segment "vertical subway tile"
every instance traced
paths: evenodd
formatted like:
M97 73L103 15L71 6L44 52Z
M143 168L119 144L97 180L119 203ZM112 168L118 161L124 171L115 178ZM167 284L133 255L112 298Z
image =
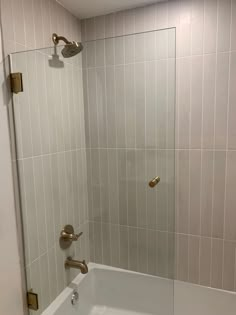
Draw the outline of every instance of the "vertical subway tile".
M161 46L159 41L159 47L158 45L157 38L158 40L157 35L158 31L151 31L153 32L148 32L143 34L144 38L144 48L145 60L148 61L152 61L156 59L159 59L159 53L160 51L159 49ZM146 65L147 67L147 64Z
M168 273L168 233L166 232L159 232L158 230L156 234L157 238L157 274L162 277L167 277Z
M109 202L110 198L109 184L109 180L108 173L109 175L108 160L108 150L102 149L99 150L100 164L100 190L101 216L101 220L104 222L109 222L110 220Z
M86 39L87 41L94 40L95 38L95 19L93 18L89 18L85 20L86 33L87 37Z
M96 148L98 147L98 129L97 110L97 105L96 92L95 94L96 88L96 73L95 69L89 69L88 72L88 91L89 112L89 116L91 121L90 124L90 131L91 147Z
M201 237L200 244L200 284L206 286L210 286L211 265L211 240L212 239L208 238Z
M156 25L155 29L163 29L168 27L168 3L166 2L161 2L156 8Z
M143 227L143 228L147 227L147 212L146 208L147 204L146 193L146 178L147 178L146 174L146 170L145 161L146 155L145 150L137 150L136 153L136 181L137 179L136 186L137 210L137 223L138 227Z
M218 3L218 27L217 50L220 51L228 51L230 46L230 35L231 15L231 0L219 0Z
M48 254L48 269L49 279L50 287L49 285L50 293L50 300L52 301L56 298L57 294L57 277L55 265L56 266L55 248L53 247L49 249Z
M156 219L157 229L163 231L167 231L168 227L168 188L167 167L167 151L165 150L161 150L156 152L155 156L156 155L155 159L157 162L156 173L161 179L161 180L158 191L157 189L156 192L157 204L156 211ZM151 175L150 178L152 178Z
M106 265L110 265L111 263L111 238L110 229L110 225L106 223L102 223L102 263Z
M145 59L145 35L142 33L138 34L135 34L134 37L134 44L135 58L135 62L143 62ZM135 65L138 66L138 64Z
M35 196L36 200L37 218L38 229L39 245L39 254L41 255L46 252L47 246L46 222L45 204L44 193L44 182L42 174L43 174L43 169L42 160L39 156L39 158L34 158L33 161L35 185Z
M168 89L167 91L168 83L168 71L167 67L168 65L167 60L158 60L156 63L156 68L157 100L156 105L157 109L156 118L156 138L157 142L156 143L156 147L159 149L165 149L167 146L167 140L168 126L167 128L168 120Z
M24 16L25 30L25 35L27 46L28 48L32 49L36 47L35 36L34 27L32 27L34 24L33 5L33 1L31 0L24 0L23 3Z
M213 205L212 228L212 237L221 238L221 240L224 236L224 216L225 208L224 210L225 204L225 181L226 159L226 152L222 151L218 151L214 152L214 181L213 188L214 186L213 199ZM220 182L219 178L221 178Z
M37 217L36 207L35 192L34 178L33 161L32 159L27 159L23 161L24 181L25 193L27 212L27 221L29 240L29 244L30 258L31 262L38 258L39 254L38 234ZM31 235L35 235L32 238Z
M223 254L223 240L217 239L213 239L212 242L212 257L211 280L211 286L215 288L222 288L222 274Z
M226 290L234 291L235 289L235 262L236 246L235 242L224 241L224 256L223 267L224 265L223 272L223 289Z
M204 53L212 53L216 51L216 41L217 21L217 1L213 0L206 0L205 3L204 8L205 12L204 17L204 23L205 27L204 32Z
M114 225L113 227L112 225L111 242L111 265L116 267L120 267L120 226L118 225Z
M180 23L178 31L179 31L179 39L177 42L177 56L180 57L190 56L191 52L191 21L192 15L191 17L192 11L192 1L185 0L181 0L180 2L179 0L180 10Z
M134 271L138 271L138 239L137 228L130 227L128 228L129 238L128 236L129 242L129 269Z
M201 172L202 176L201 181L201 235L203 236L207 236L211 237L211 231L212 209L212 201L213 179L213 160L214 156L212 151L203 151L202 154L202 165Z
M155 32L156 50L156 58L154 59L167 59L168 57L168 52L169 36L168 31L163 30ZM155 50L154 51L155 53Z
M43 34L42 30L43 26L42 14L42 10L41 1L33 0L33 12L34 20L35 38L36 46L39 47L43 47Z
M147 185L146 196L147 218L147 227L150 229L156 229L157 227L161 227L161 222L160 223L158 219L160 219L160 222L162 217L157 215L163 211L163 210L159 201L159 199L163 197L162 196L160 192L157 197L157 194L155 189L151 189L148 185L148 181L149 181L154 177L158 175L159 176L160 176L159 172L157 175L157 158L158 156L156 151L154 150L147 150L146 153L146 176L147 180L146 181Z
M120 36L124 34L124 11L119 12L115 13L114 19L115 35L116 36Z
M111 37L115 36L114 35L114 15L112 12L111 14L105 15L105 36L106 38Z
M156 103L157 99L156 90L156 70L155 61L151 61L146 63L145 81L146 83L146 113L145 117L146 121L145 123L146 127L146 134L145 145L147 149L153 148L153 150L156 146L157 141L156 138L156 127L157 129L156 122L157 110Z
M191 236L190 234L189 239L189 243L188 262L189 266L188 275L188 281L192 283L198 284L199 282L199 263L200 243L200 238L196 236Z
M116 150L114 150L110 149L109 151L108 149L108 164L109 184L108 190L109 192L109 201L110 215L110 219L111 223L116 224L120 223L119 222L119 202L118 193L119 195L118 188L118 167L117 162L118 164Z
M148 264L147 259L147 230L145 229L138 229L138 271L143 273L147 273Z
M135 97L136 119L136 148L144 148L145 146L145 128L144 128L140 126L144 126L145 120L145 67L144 63L140 63L135 65Z
M144 22L144 8L142 7L140 8L136 8L135 11L135 32L137 33L145 31L144 26L145 25Z
M216 97L215 120L215 149L226 149L227 133L227 125L228 103L228 91L229 69L229 53L220 53L217 57L216 85Z
M50 290L49 275L48 260L48 256L49 255L45 254L44 255L40 257L40 263L39 261L40 267L41 280L42 298L42 309L45 309L50 303Z
M191 150L190 153L190 210L189 225L190 223L189 229L189 233L195 235L200 235L200 204L201 176L201 151L199 150Z
M167 217L168 225L168 231L173 233L175 230L175 220L176 222L175 214L176 204L175 200L176 195L175 193L176 189L175 184L175 175L176 171L175 170L176 154L174 150L168 150L166 153L167 163L166 161L167 175L166 173L167 179L167 195L168 199L167 203L168 209L168 219Z
M100 222L94 222L94 236L95 234L94 243L94 258L97 263L102 263L102 226Z
M19 43L20 44L25 45L25 29L24 20L23 1L21 0L20 1L14 2L14 6L12 2L13 21L15 37L15 41Z
M90 244L89 249L89 253L91 263L92 262L96 261L95 258L95 250L94 233L94 223L91 221L89 221L89 246Z
M203 38L204 18L204 0L199 0L197 1L192 1L192 23L191 27L192 39L192 46L191 44L192 55L198 55L203 53Z
M216 59L216 55L204 55L204 80L203 101L203 105L202 140L202 147L208 149L212 149L214 144L214 119L215 97L215 91Z
M97 149L92 149L91 152L92 173L92 183L91 189L93 200L93 220L96 221L101 221L101 216L100 197L100 176L99 163L100 165L99 150Z
M125 66L125 97L126 119L126 144L128 148L135 148L136 139L135 138L135 131L136 129L135 122L134 118L136 114L135 101L135 84L134 86L135 78L135 66L131 64Z
M231 50L236 50L236 2L234 1L232 1L231 14L232 18L231 31Z
M236 91L235 87L236 81L236 52L232 52L231 54L230 61L231 59L230 66L230 72L229 91L229 115L228 120L229 118L228 125L228 149L236 149L236 137L235 122L234 118L236 114L236 105L235 107Z
M127 165L126 154L126 150L122 149L124 150L118 150L117 155L118 153L118 181L119 201L119 224L122 225L127 225L128 223L128 218L127 197L128 199L127 192L127 184L128 186L127 177Z
M99 148L103 148L107 146L107 129L106 108L106 91L105 86L106 88L105 81L106 77L104 68L97 68L96 71L96 76L97 96L96 94L97 100L97 110L99 141ZM93 128L93 125L91 125L91 128Z
M190 89L191 63L191 59L189 58L184 58L179 60L179 86L177 87L178 91L178 106L179 104L178 113L178 120L179 118L178 125L178 144L179 148L183 149L189 147L189 132L190 110Z
M96 39L101 39L105 37L105 16L103 15L101 16L95 17L95 25Z
M185 235L177 234L177 252L178 250L177 258L178 256L177 265L177 270L178 274L177 275L178 279L184 281L188 281L188 245L189 239L188 241L189 236L187 235Z
M149 5L144 8L144 27L145 31L151 31L157 29L156 25L157 21L157 5L155 4L151 5Z
M120 267L126 269L128 269L129 261L128 257L129 253L128 231L128 227L124 226L120 226Z
M128 218L128 225L131 226L137 226L137 215L136 188L136 176L137 172L136 159L136 154L135 150L126 150L126 155L127 183L127 198Z
M147 272L152 275L156 275L157 271L157 259L158 257L156 252L157 250L157 238L156 233L158 233L154 230L148 230L147 233L147 245L148 263L148 268Z
M201 140L202 118L202 90L203 68L203 57L201 56L195 56L197 57L192 57L192 61L191 84L191 126L190 141L190 145L192 149L200 149L201 147Z
M125 63L130 63L134 62L135 54L135 37L133 35L129 35L124 38L124 42L125 46L124 45L125 57Z
M178 232L187 234L189 229L188 225L189 219L189 153L190 152L181 150L182 151L178 151L178 157L177 155L178 163L178 168L177 189L177 205L178 213L177 222Z
M124 28L125 34L131 34L135 32L135 10L133 9L129 10L126 10L124 13Z
M12 2L12 1L7 0L3 0L1 3L1 14L2 24L2 28L4 32L4 36L7 40L12 41L14 41L15 40L14 35L14 24L8 21L13 21ZM21 2L18 2L18 6L20 3Z
M236 236L235 223L236 217L235 208L236 198L234 184L236 173L236 152L234 151L231 151L227 152L227 164L226 185L226 195L225 216L225 239L230 240L236 240Z
M95 42L93 41L91 42L86 43L86 47L87 49L86 53L87 65L88 68L94 67L96 63L95 62Z
M124 64L124 56L125 54L124 49L124 45L125 41L124 37L116 37L115 39L114 37L114 41L115 49L114 47L115 53L114 51L115 61L115 65L119 65Z
M61 218L60 217L60 197L59 178L59 173L58 169L59 167L58 163L58 159L57 155L54 155L50 157L50 161L52 172L52 190L53 206L53 210L55 235L59 235L57 234L60 233Z
M107 67L106 70L106 95L107 123L108 143L108 147L112 148L116 147L116 134L117 130L116 121L116 107L114 95L115 95L115 68L113 67Z
M107 66L112 65L114 65L115 62L114 58L115 60L115 42L114 38L109 38L105 40L105 61Z
M115 87L116 93L115 91L116 99L116 107L117 127L117 147L120 148L125 148L126 146L126 139L125 108L125 91L124 80L125 70L124 66L119 66L115 67Z

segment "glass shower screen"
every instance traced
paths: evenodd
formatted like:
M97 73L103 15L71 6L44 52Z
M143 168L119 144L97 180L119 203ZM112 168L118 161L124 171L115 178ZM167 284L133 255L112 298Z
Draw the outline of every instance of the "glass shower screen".
M78 269L65 268L65 261L69 256L76 260L85 260L90 271L97 264L101 267L108 266L138 273L159 283L160 290L156 292L156 299L162 301L162 310L142 309L134 302L130 304L128 312L118 314L142 314L173 315L173 305L175 226L175 74L176 67L175 29L166 29L85 42L81 53L71 58L63 58L60 47L15 53L11 55L11 72L22 72L24 92L13 95L14 150L17 168L16 181L19 193L19 206L22 217L27 291L31 290L38 295L39 309L31 314L41 314L71 282L79 273ZM84 233L66 249L61 246L60 238L62 229L68 224L73 225L76 234ZM88 312L81 315L97 314ZM106 281L101 285L106 287Z

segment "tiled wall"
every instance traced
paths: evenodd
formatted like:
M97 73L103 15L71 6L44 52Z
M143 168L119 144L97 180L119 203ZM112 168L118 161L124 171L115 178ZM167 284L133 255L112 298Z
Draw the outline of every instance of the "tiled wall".
M176 143L176 241L177 247L176 277L182 280L209 286L231 290L235 290L236 277L235 270L236 265L235 250L236 246L235 221L235 192L234 185L236 158L235 104L236 62L236 0L179 0L160 3L145 7L82 21L82 36L84 40L88 40L169 27L176 27L177 35L177 74ZM102 226L95 225L94 233L101 238ZM145 237L141 236L138 246L148 247ZM127 230L122 226L123 243L127 242ZM97 157L92 164L91 170L97 166ZM115 228L111 228L111 239L115 234ZM119 159L112 150L113 160ZM131 257L134 249L130 246L129 253ZM90 128L95 126L90 124Z
M90 239L91 249L91 260L101 263L156 275L173 277L174 265L173 255L174 241L173 235L174 229L174 149L175 65L175 29L166 30L94 41L85 44L83 57L84 73L85 99L87 154L88 162ZM158 174L161 178L161 182L156 189L151 189L147 183Z
M40 312L55 298L73 275L69 272L64 272L63 259L70 253L60 250L58 241L60 229L67 223L73 223L76 228L80 227L85 233L77 249L71 249L70 254L74 252L80 258L87 258L87 236L86 211L87 205L84 188L86 184L86 164L84 144L83 96L82 92L81 69L78 62L76 66L67 63L63 69L50 68L48 61L49 56L45 55L41 53L30 53L14 55L13 69L17 71L23 70L25 91L15 99L16 104L17 138L24 219L24 229L26 244L26 264L28 283L28 288L32 288L39 294L40 302ZM3 40L4 57L13 52L52 46L51 36L54 31L71 39L81 40L80 22L67 11L52 0L1 0L1 16ZM10 280L4 291L10 295L16 291L17 275L16 282ZM10 93L3 96L2 102L10 107ZM24 265L22 257L20 262L14 270L19 273L20 267ZM18 302L15 314L21 314L20 305ZM12 244L6 243L12 249L17 248L16 243ZM20 222L18 217L17 225L20 232ZM16 216L12 206L12 217ZM46 77L52 79L48 81L46 87ZM8 140L8 133L3 135ZM59 187L57 181L61 178ZM6 76L10 73L6 69ZM74 89L72 94L69 88ZM25 309L22 314L27 314ZM13 266L8 272L12 272ZM7 253L6 249L1 251Z
M71 270L65 271L64 264L66 256L88 260L87 190L87 184L83 96L82 81L82 57L79 55L71 59L60 61L60 68L51 57L54 52L54 48L44 50L23 52L12 55L12 67L14 72L19 71L24 74L24 92L14 96L14 104L17 157L21 198L21 206L23 218L23 223L25 254L25 262L28 287L32 289L39 294L40 313L57 296L78 272ZM60 232L66 224L72 224L77 232L83 231L84 235L67 250L62 250L59 245Z

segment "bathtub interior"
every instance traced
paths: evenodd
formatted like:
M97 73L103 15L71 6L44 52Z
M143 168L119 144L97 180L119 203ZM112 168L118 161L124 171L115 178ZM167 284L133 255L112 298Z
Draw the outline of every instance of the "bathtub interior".
M164 279L133 272L129 272L114 268L110 268L103 265L89 264L89 272L86 276L81 275L77 276L70 286L64 290L60 296L55 300L43 314L44 315L117 315L173 315L173 280ZM72 307L71 300L71 296L73 289L77 289L79 296L79 300L77 304Z

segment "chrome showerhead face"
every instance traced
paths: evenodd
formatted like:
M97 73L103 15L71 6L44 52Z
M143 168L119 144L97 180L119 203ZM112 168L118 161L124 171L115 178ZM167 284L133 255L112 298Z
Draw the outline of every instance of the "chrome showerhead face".
M74 56L81 52L83 48L82 44L78 42L72 42L67 44L66 44L62 50L61 52L64 58L69 58Z

